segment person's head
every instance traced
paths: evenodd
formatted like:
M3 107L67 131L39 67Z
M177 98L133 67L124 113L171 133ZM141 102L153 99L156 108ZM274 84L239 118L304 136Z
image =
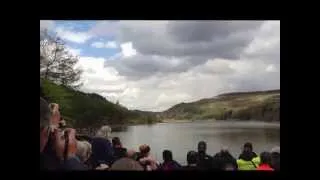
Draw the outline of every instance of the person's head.
M112 130L111 127L110 127L106 125L107 126L103 126L97 131L96 136L98 137L102 137L108 139L110 136Z
M221 148L220 153L222 156L226 156L230 154L229 151L228 147L225 146Z
M148 145L144 144L145 145L141 145L139 148L140 154L143 156L148 156L151 149L150 148Z
M170 150L164 150L163 153L163 158L164 162L168 162L173 160L172 153Z
M127 157L135 160L137 159L137 152L135 150L131 149L127 151Z
M198 144L198 152L201 153L206 153L206 146L207 148L206 142L202 141L201 140Z
M271 162L271 154L268 152L262 152L260 155L260 164L270 164Z
M89 158L91 155L92 151L92 147L90 143L86 141L77 141L77 151L76 153L78 157L79 157L82 162L86 162Z
M220 151L221 153L225 153L229 152L228 147L224 146L225 147L222 147Z
M253 148L252 143L248 142L246 142L243 147L243 151L246 152L252 152L253 150Z
M112 143L113 147L121 147L122 145L121 146L121 142L119 138L120 137L116 137L112 138Z
M187 161L188 165L192 164L196 164L197 160L197 153L194 151L189 151L187 154Z
M142 171L144 170L142 166L141 167L140 163L132 159L128 158L122 158L118 160L113 163L110 169L111 171L115 170L113 171Z

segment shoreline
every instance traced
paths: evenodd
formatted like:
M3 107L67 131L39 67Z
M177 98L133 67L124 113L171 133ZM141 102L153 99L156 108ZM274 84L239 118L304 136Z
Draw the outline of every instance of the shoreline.
M183 123L200 122L217 122L221 121L230 122L248 122L246 123L256 122L272 124L278 125L277 124L281 125L279 121L271 122L255 120L235 120L237 119L221 120L212 119L204 120L190 120L186 119L184 120L170 119L166 119L168 120L163 120L161 121L148 124L149 123L134 123L120 124L108 125L111 126L113 128L117 128L127 126L145 125L165 124L168 123Z

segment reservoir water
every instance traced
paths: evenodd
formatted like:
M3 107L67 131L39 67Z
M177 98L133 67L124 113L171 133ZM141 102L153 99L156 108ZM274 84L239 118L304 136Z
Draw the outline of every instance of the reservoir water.
M222 146L227 146L234 157L238 157L241 151L243 144L248 141L253 143L254 152L259 153L263 151L269 151L275 146L280 146L280 123L269 123L253 121L247 121L243 122L235 121L195 121L193 122L183 122L161 123L150 125L142 125L128 126L124 131L111 133L113 137L117 136L121 139L123 146L129 149L133 149L138 150L139 145L144 144L148 144L151 148L151 153L158 161L162 162L162 151L167 149L172 151L174 159L184 165L186 164L186 155L188 151L197 149L197 143L200 141L207 141L207 152L209 155L213 155L220 150Z

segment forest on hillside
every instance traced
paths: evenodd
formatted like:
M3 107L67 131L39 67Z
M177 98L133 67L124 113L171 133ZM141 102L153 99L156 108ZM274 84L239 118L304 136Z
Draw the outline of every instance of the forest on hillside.
M80 91L79 89L82 85L81 80L81 76L82 70L75 67L75 66L78 61L78 57L72 55L66 47L62 39L55 34L50 33L46 30L40 30L40 85L41 83L40 92L40 96L44 98L49 102L58 103L60 106L60 110L63 117L69 125L80 128L93 127L98 127L105 124L120 124L153 123L157 121L154 115L152 114L141 111L131 111L117 103L113 103L107 100L103 97L95 93L85 93Z

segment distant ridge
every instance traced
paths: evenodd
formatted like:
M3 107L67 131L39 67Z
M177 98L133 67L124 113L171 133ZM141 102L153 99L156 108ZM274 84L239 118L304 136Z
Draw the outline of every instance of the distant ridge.
M225 120L229 119L248 120L275 121L280 121L280 89L275 90L258 91L248 92L234 92L221 94L212 98L207 98L192 102L188 103L180 103L171 107L167 110L162 112L157 115L164 119L180 120L190 119L194 120L209 119Z

